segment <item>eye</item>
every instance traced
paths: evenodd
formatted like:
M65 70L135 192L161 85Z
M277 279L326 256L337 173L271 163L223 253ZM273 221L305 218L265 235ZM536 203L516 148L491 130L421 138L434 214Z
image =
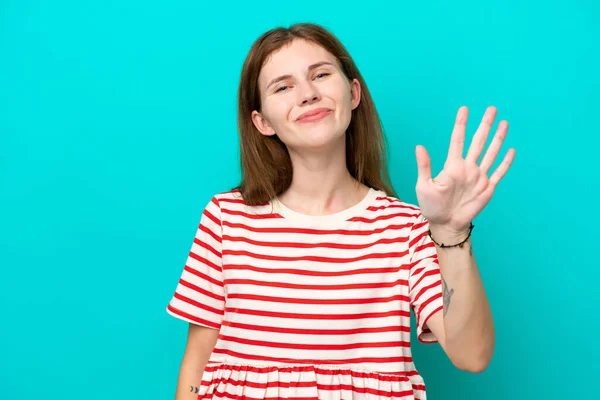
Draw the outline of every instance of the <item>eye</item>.
M316 75L316 78L319 78L331 75L330 73L322 72L324 73L320 73Z
M286 91L281 89L285 89L289 87L290 86L282 86L278 88L277 88L275 92L277 92L275 93L279 92Z

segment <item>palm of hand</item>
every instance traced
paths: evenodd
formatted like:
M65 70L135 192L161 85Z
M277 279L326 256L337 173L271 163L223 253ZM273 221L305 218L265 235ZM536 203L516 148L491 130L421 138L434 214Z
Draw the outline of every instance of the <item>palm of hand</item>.
M418 168L418 177L416 187L417 200L423 216L433 225L444 226L458 232L468 229L471 222L483 209L490 201L499 182L506 173L512 162L516 153L513 148L509 149L502 162L489 178L488 173L498 154L507 132L508 126L507 121L501 121L490 145L478 166L477 162L484 148L497 111L494 107L489 107L485 114L479 127L474 136L466 157L462 157L465 139L466 124L468 117L468 111L467 107L461 107L458 111L454 129L451 138L448 155L442 171L433 179L431 175L430 159L426 149L422 146L417 146L416 153Z

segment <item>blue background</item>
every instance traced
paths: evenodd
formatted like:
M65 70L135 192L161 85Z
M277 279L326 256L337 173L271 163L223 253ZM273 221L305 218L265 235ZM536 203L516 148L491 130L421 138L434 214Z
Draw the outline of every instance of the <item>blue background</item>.
M473 237L477 258L495 316L497 339L496 356L484 374L474 375L455 369L438 346L415 345L414 358L428 385L429 399L551 399L596 397L593 382L598 371L597 308L591 293L598 289L598 143L600 7L598 1L523 1L512 0L349 3L345 1L232 3L206 4L200 1L0 1L0 225L0 399L172 399L188 326L164 312L184 265L202 210L212 195L237 185L239 176L236 122L236 92L241 64L252 42L266 29L298 22L317 22L332 30L349 49L371 89L389 138L392 180L402 199L415 203L416 164L413 147L422 143L430 151L435 175L443 165L456 111L462 104L470 107L468 138L473 134L487 105L495 105L511 126L502 153L515 146L517 158L487 208L477 218Z

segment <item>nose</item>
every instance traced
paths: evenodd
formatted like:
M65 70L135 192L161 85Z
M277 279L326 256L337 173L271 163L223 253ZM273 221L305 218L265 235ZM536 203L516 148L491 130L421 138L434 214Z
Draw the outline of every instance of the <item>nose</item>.
M302 105L311 104L315 102L320 100L320 94L314 84L310 83L306 83L301 86L301 90L299 91L300 95L300 101Z

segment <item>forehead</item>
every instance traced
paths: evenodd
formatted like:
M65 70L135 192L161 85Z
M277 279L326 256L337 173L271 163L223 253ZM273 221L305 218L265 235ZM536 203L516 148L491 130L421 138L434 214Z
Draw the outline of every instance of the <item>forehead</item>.
M326 61L333 63L334 65L338 65L337 59L320 45L304 40L297 39L288 44L270 55L267 59L265 64L261 70L259 77L260 86L265 85L272 79L282 75L291 75L304 73L309 66L317 62Z

